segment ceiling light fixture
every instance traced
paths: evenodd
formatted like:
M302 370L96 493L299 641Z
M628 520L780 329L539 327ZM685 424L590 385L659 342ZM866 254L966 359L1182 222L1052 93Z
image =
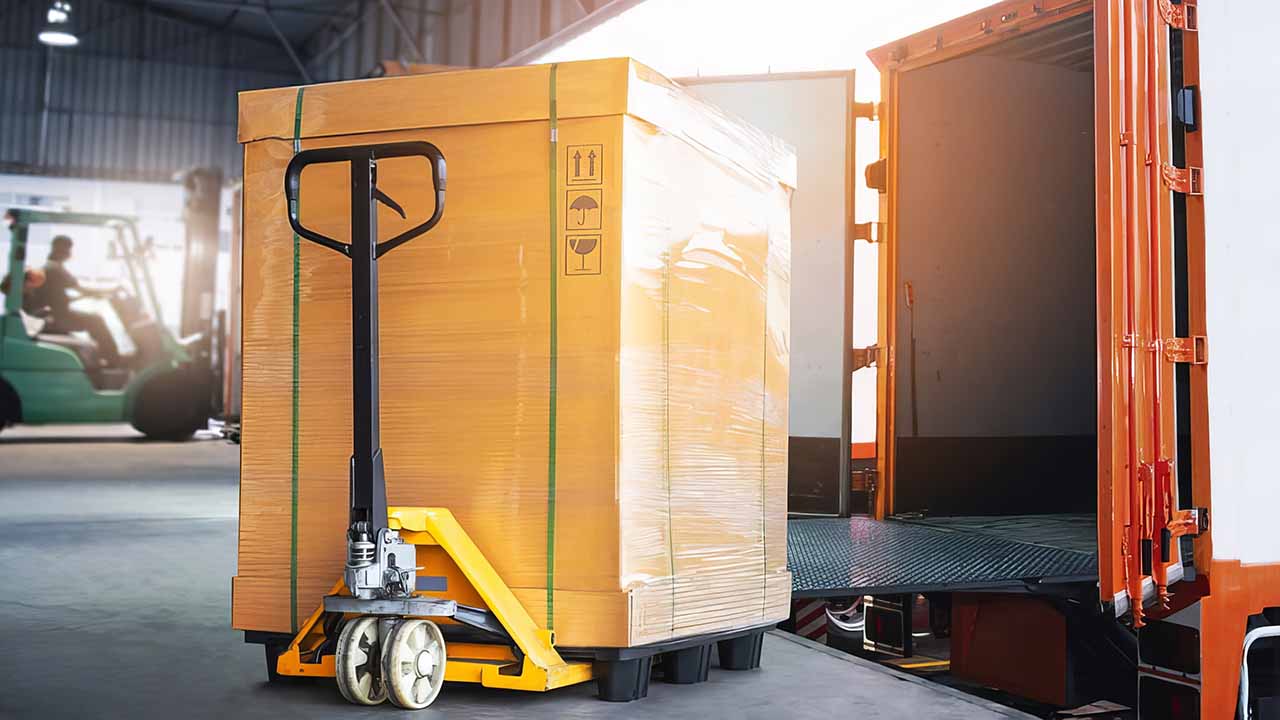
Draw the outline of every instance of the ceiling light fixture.
M45 45L56 47L70 47L79 44L79 39L76 34L72 17L72 8L71 3L65 0L55 0L49 7L46 17L46 23L38 35L38 40Z

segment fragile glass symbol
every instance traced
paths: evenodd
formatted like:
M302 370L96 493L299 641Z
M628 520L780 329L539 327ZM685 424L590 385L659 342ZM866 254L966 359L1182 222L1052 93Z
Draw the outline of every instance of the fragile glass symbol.
M570 209L579 211L579 225L584 225L587 211L596 209L600 206L594 199L586 195L580 195L570 204Z
M596 247L598 242L598 238L594 237L585 237L569 238L569 244L572 250L581 257L581 263L580 270L586 271L585 259Z

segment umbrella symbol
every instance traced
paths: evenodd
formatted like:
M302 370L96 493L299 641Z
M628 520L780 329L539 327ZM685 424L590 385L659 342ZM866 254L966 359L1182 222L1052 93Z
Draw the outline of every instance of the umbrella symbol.
M580 195L574 200L570 206L571 210L578 210L580 213L579 225L585 224L585 218L587 210L593 210L599 207L598 203L592 198L586 195Z
M580 270L586 271L585 260L586 256L592 252L596 247L599 239L595 236L587 236L585 237L573 237L569 238L569 244L571 249L580 256L581 260Z

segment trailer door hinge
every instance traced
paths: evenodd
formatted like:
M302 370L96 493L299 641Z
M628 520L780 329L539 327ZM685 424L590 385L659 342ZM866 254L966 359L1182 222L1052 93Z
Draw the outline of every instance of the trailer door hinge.
M1198 30L1198 24L1197 9L1194 0L1184 0L1179 4L1175 4L1169 0L1158 0L1157 4L1161 17L1171 28L1193 32Z
M852 107L853 117L874 120L879 118L879 104L875 102L853 102Z
M1162 163L1161 169L1164 182L1174 192L1194 196L1199 196L1203 194L1202 168L1197 167L1179 168L1169 163Z
M850 348L851 360L851 370L855 371L867 367L877 364L878 360L879 350L879 346L870 346L862 348Z
M883 194L887 192L887 159L882 158L866 166L864 174L867 186Z
M1200 335L1183 338L1168 338L1163 341L1163 351L1166 361L1173 363L1186 363L1194 365L1207 365L1207 336Z
M868 222L864 223L858 223L853 226L853 240L863 240L872 243L880 243L884 230L883 223L875 222Z

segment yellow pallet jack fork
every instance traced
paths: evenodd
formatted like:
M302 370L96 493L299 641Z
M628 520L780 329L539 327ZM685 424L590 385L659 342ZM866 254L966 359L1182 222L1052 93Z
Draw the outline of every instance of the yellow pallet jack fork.
M352 266L353 452L350 463L350 518L347 534L347 560L343 576L277 659L277 673L289 676L335 677L344 697L356 704L373 705L389 699L400 707L415 709L431 705L445 681L471 682L494 688L542 691L593 680L592 663L565 660L555 648L553 631L539 628L449 510L442 508L388 507L379 432L378 335L378 261L385 253L431 230L443 217L447 168L443 154L431 143L408 142L306 150L295 155L287 168L285 182L290 224L297 235L349 257ZM378 159L421 156L431 167L436 206L428 220L383 242L377 242L377 204L382 203L406 218L404 210L376 186ZM351 243L342 243L301 225L297 202L302 172L307 165L344 162L350 166L351 208Z

